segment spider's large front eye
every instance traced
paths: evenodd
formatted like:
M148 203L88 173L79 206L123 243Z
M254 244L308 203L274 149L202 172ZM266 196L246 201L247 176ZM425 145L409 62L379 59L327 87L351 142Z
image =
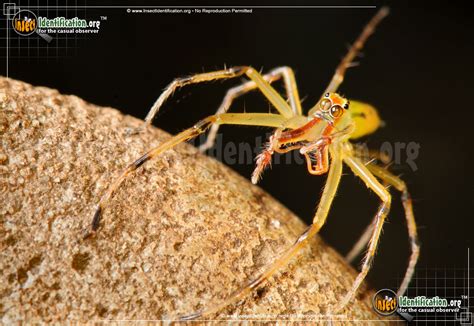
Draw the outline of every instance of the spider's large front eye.
M321 110L326 111L330 108L332 103L331 102L331 101L327 99L323 99L320 104Z
M343 113L343 108L339 105L335 105L331 107L330 113L333 118L339 118L344 112Z

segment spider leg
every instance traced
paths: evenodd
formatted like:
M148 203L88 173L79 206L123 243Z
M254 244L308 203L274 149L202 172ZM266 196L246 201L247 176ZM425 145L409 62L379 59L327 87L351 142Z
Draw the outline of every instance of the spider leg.
M256 167L253 172L251 177L251 181L253 184L257 184L264 170L267 166L271 165L271 158L275 150L278 146L278 139L281 132L281 128L278 128L270 138L264 149L256 158Z
M403 280L397 294L399 296L404 294L413 275L420 251L420 246L418 238L416 222L414 216L411 198L406 185L405 182L385 169L375 164L369 164L367 167L372 173L385 182L393 186L402 193L401 197L405 213L409 238L410 238L411 249L411 253L407 269Z
M386 153L376 150L368 149L364 149L354 146L353 152L360 160L364 162L367 167L377 176L370 168L374 161L380 162L384 168L388 168L390 164L390 157ZM351 249L347 254L345 258L348 263L352 263L356 257L360 254L370 240L371 233L376 220L375 217L372 221L366 228L360 237ZM384 184L386 187L386 182Z
M367 187L374 191L381 200L382 202L378 210L375 218L375 222L369 242L368 250L363 262L361 270L353 283L352 288L336 306L333 312L337 312L344 308L347 304L353 298L361 284L370 270L376 251L382 230L383 224L390 209L391 201L391 195L385 188L359 159L353 156L349 150L344 157L344 161L358 177L362 179L366 183Z
M356 257L358 257L369 241L372 233L373 227L376 222L376 215L371 222L366 228L360 237L345 257L345 258L348 263L352 263ZM384 153L377 150L362 150L355 145L353 152L360 160L364 162L366 166L370 165L373 160L381 161L387 167L390 161L388 156Z
M355 244L346 256L345 258L348 263L349 263L353 262L355 258L359 255L366 246L370 239L373 232L373 228L376 222L376 220L377 216L375 216L372 221L367 227L364 231L363 233Z
M187 77L177 78L168 85L153 105L146 117L145 122L142 128L145 128L152 123L152 121L165 101L173 94L175 90L186 85L212 81L220 79L229 79L245 75L253 81L259 89L265 96L282 115L288 118L294 115L291 109L283 98L278 93L256 70L251 67L245 66L235 67L227 69L216 71L192 75Z
M274 69L262 76L264 80L268 82L269 84L283 77L285 87L291 108L295 115L302 115L301 103L293 70L289 67L279 67ZM237 98L257 88L257 84L253 81L248 81L241 85L229 89L217 111L216 114L226 113L229 109L233 101ZM210 130L207 137L206 142L199 147L200 151L205 151L213 147L219 127L219 125L213 125Z
M411 247L411 253L408 266L401 286L399 290L399 295L403 295L406 290L414 272L414 269L418 259L420 250L420 245L418 240L417 229L412 206L411 198L406 185L403 180L395 176L387 170L390 159L385 154L378 151L369 151L371 157L375 157L382 162L385 166L383 167L372 162L366 163L367 168L376 176L385 183L393 186L402 193L402 202L404 207ZM369 225L356 243L346 256L346 261L352 262L360 253L368 242L370 237L375 220Z
M293 70L290 67L285 66L279 67L271 71L276 74L282 74L288 99L291 107L295 115L301 115L303 114L302 110L301 103L295 77Z
M388 155L387 153L379 152L381 151L377 151L371 150L373 151L369 151L369 155L374 155L379 162L385 167L389 167L389 166L391 163L391 159Z
M147 161L155 157L181 143L193 138L206 131L211 125L216 124L250 125L257 126L278 127L286 121L286 118L278 114L258 113L225 113L227 114L213 115L208 117L200 121L192 127L183 131L161 144L145 153L139 158L125 168L109 187L105 194L101 197L91 223L91 228L92 232L96 231L99 226L102 212L108 201L113 193L125 179L130 174L137 169ZM89 233L84 236L88 238L91 234Z
M311 225L298 237L292 246L285 251L275 260L265 268L263 272L249 282L243 287L234 292L225 300L204 310L188 315L179 317L182 320L188 320L193 319L216 312L237 301L243 298L269 278L296 255L302 247L307 244L309 239L319 232L319 231L324 224L328 215L332 202L337 190L342 173L342 161L339 147L331 147L331 156L332 160L327 179L316 214Z
M388 15L389 11L388 7L382 7L377 13L369 22L365 27L362 32L357 39L353 44L346 55L342 60L336 69L335 73L330 82L328 86L323 94L327 93L336 92L340 85L343 81L345 73L348 67L352 65L354 59L362 49L369 36L375 31L375 28L384 17Z

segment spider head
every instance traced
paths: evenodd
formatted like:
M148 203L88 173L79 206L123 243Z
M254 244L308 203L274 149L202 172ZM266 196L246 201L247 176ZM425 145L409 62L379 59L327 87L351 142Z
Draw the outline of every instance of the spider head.
M314 115L324 119L329 123L333 124L337 122L345 113L349 108L349 102L347 99L336 93L326 93L322 99L318 103L314 109L315 109Z

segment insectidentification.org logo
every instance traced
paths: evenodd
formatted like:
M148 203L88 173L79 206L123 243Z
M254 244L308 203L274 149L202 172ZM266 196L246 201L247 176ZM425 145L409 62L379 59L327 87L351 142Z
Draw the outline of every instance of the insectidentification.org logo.
M75 18L68 19L64 17L57 17L53 19L43 18L45 17L40 17L38 20L38 26L41 28L84 28L88 27L87 21L84 19L80 19L77 17L73 17Z
M32 12L28 10L21 10L15 14L12 20L12 27L14 31L20 35L25 36L30 35L36 31L38 21L36 15Z
M29 10L19 9L14 15L11 20L13 30L18 34L22 36L29 36L35 33L42 37L44 39L49 42L53 39L51 35L60 34L98 34L101 26L101 20L89 20L76 17L67 18L65 17L53 17L53 18L38 16L33 12Z
M380 315L385 316L389 316L396 313L408 321L416 320L420 316L425 320L429 319L434 321L441 317L445 319L449 316L454 316L457 320L470 322L462 325L472 325L471 315L466 310L462 303L467 297L462 295L460 299L455 298L449 299L437 296L430 297L424 296L417 296L413 297L405 296L399 296L393 291L389 289L382 289L375 294L372 301L373 309Z
M101 22L98 20L89 20L83 19L76 17L69 18L63 17L48 18L44 17L38 17L38 33L57 34L73 33L76 34L97 34L99 31Z
M399 299L400 308L399 308L402 312L417 313L415 312L428 313L448 313L446 312L456 313L460 312L462 300L456 299L449 300L436 296L434 297L418 296L411 298L402 295Z
M395 313L398 307L398 300L395 292L389 289L382 289L377 292L374 296L373 301L373 307L375 311L381 315L386 316L393 315L391 314Z

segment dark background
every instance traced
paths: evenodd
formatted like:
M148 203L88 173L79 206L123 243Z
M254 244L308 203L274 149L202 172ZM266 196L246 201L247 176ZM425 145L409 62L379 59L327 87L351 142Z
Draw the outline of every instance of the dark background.
M160 92L173 78L192 73L220 69L225 65L251 65L264 71L284 65L294 68L305 110L317 101L349 43L353 41L376 9L254 9L251 15L165 14L127 14L125 9L93 9L77 10L78 15L92 19L107 16L98 35L70 41L65 49L61 40L54 40L49 45L37 36L30 42L38 46L26 52L23 39L11 38L9 77L59 89L61 93L74 94L96 104L115 107L142 119ZM468 164L471 151L473 72L473 15L471 10L453 5L431 3L426 6L404 5L390 2L391 12L366 45L359 67L350 69L340 91L348 97L368 101L377 107L387 126L363 140L376 149L384 142L415 142L420 144L419 156L415 161L418 168L415 172L405 162L406 154L402 151L401 164L394 164L392 170L406 181L412 194L422 247L418 272L430 274L429 269L466 269L468 247L472 245L473 216L472 211L472 180ZM377 208L378 199L347 169L322 236L339 251L345 254L371 219ZM282 164L265 173L261 186L308 223L312 219L325 179L309 175L303 165ZM176 133L215 111L228 88L239 83L235 80L190 87L177 92L165 106L154 124L172 133ZM409 247L403 211L398 193L394 190L394 202L369 280L375 288L397 287L397 277L403 276L409 253ZM261 128L227 126L222 128L225 141L254 143L255 137L265 134L268 130ZM268 105L260 94L252 94L235 103L234 111L267 111ZM254 164L235 165L231 167L246 177L250 176ZM380 6L380 2L369 1L349 3ZM73 12L58 10L59 14L74 16ZM48 16L55 17L56 13L49 11ZM301 3L323 5L328 3ZM2 64L0 73L6 73Z

